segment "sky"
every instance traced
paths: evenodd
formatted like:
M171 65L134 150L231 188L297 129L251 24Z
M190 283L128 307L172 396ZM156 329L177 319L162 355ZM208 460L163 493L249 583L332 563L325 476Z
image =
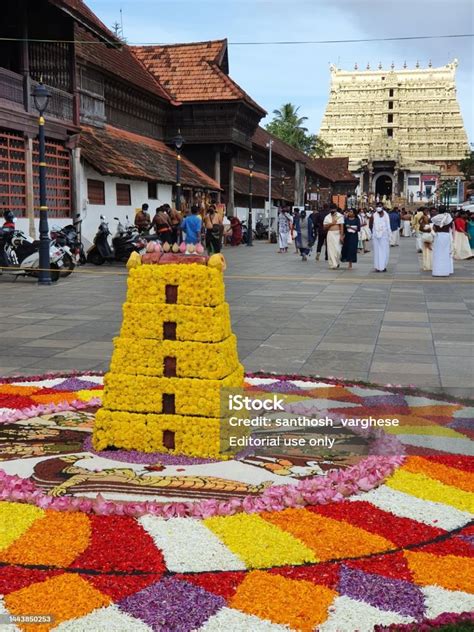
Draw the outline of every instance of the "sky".
M270 114L264 122L270 120L272 112L284 103L291 102L300 108L300 115L308 117L307 126L312 133L317 133L328 101L330 80L329 65L333 63L340 68L352 69L356 61L361 69L369 62L373 69L381 62L384 68L389 68L392 62L400 69L405 62L413 68L418 60L421 67L427 67L430 59L434 66L442 66L456 58L460 61L457 71L457 93L469 141L474 143L474 38L440 39L391 42L290 45L238 45L237 42L256 42L334 39L353 39L474 33L474 0L331 0L85 0L90 7L108 27L120 20L120 8L123 15L124 35L130 43L176 43L228 38L230 76Z

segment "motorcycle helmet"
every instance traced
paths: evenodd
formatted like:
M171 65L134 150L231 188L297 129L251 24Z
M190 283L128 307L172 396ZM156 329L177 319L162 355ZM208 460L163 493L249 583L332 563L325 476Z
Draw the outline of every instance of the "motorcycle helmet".
M3 212L3 217L5 221L5 222L14 223L16 218L11 210L7 210Z

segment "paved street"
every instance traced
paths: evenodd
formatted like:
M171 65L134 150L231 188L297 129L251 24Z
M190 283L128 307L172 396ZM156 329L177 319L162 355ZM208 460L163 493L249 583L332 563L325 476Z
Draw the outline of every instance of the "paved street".
M226 275L227 298L231 306L234 330L238 337L240 356L247 370L342 377L388 384L413 384L427 390L442 390L458 395L468 395L472 389L474 370L474 289L472 274L474 261L456 262L456 276L450 280L433 279L429 273L420 273L414 239L402 239L400 248L392 248L388 274L372 273L372 254L361 256L354 270L329 271L325 261L303 263L293 252L278 254L274 245L256 242L254 247L225 248L228 267ZM87 266L71 277L50 288L39 288L33 280L0 277L0 314L2 318L0 375L30 374L62 370L107 369L112 347L112 339L118 332L121 320L121 305L125 296L126 271L120 266L97 268Z

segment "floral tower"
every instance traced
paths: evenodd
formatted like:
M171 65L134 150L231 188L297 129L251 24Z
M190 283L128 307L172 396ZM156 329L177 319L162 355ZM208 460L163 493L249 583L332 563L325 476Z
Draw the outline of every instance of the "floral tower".
M119 337L114 340L114 350L109 371L105 376L103 406L96 415L93 439L95 448L101 450L111 446L148 452L168 452L203 457L218 457L220 441L220 388L242 387L244 372L238 357L236 336L232 334L229 307L224 298L223 257L217 254L210 258L204 255L163 253L159 250L135 259L135 266L130 269L127 297L123 310L123 321Z

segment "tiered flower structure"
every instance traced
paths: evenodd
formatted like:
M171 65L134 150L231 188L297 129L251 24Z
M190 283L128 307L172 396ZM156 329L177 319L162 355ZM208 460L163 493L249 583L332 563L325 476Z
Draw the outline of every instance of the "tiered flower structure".
M97 413L94 431L94 447L100 450L111 446L148 452L168 452L200 457L218 457L220 440L220 400L221 388L243 387L243 368L238 358L236 337L232 334L229 307L224 298L223 259L194 255L153 253L143 256L143 263L130 270L127 298L120 335L114 342L114 351L109 372L105 378L103 406Z

